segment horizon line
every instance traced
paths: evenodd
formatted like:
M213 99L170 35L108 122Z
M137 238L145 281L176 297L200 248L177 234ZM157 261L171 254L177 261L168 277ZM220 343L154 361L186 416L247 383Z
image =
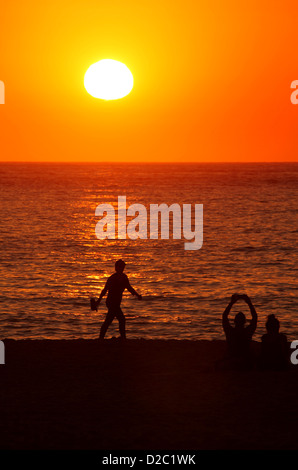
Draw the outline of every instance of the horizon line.
M21 163L26 164L86 164L145 164L143 165L150 164L160 165L167 164L179 164L183 165L200 164L297 164L298 160L296 161L232 161L188 161L184 162L180 161L157 161L159 162L151 161L143 161L139 162L135 161L76 161L55 161L51 160L43 161L30 160L26 161L18 160L11 161L7 160L0 161L0 164L17 164Z

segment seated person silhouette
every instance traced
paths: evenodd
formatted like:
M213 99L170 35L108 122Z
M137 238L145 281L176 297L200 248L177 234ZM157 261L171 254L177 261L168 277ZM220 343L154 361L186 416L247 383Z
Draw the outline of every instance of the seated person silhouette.
M250 348L250 344L257 325L257 314L253 305L249 297L246 295L233 294L230 302L224 312L222 318L222 323L226 338L230 365L241 368L252 367L252 358ZM237 313L234 319L234 327L231 325L228 317L232 307L238 300L244 300L248 305L251 311L252 319L249 325L245 327L246 317L241 311Z
M126 274L123 273L126 263L121 259L115 262L115 273L110 276L106 282L105 286L101 293L99 298L96 303L96 307L98 306L103 296L108 292L106 303L108 310L105 320L101 328L99 339L103 340L107 330L116 316L119 322L119 328L121 339L126 339L125 322L125 318L120 306L121 304L123 291L126 289L133 295L137 296L140 301L143 297L137 293L132 287Z
M269 314L267 318L266 327L267 333L262 336L261 353L261 367L265 369L277 370L286 369L289 365L289 351L288 347L287 338L285 334L279 333L280 323L274 314Z

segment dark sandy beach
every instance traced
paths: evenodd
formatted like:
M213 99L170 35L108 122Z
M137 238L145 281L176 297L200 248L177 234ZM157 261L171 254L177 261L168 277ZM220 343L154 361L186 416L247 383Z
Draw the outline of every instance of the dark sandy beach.
M129 340L124 344L115 340L107 340L101 344L94 340L19 340L5 340L6 364L0 366L1 387L0 392L0 449L238 449L298 449L296 424L298 420L297 392L298 388L298 366L286 371L265 372L260 370L243 371L219 370L215 367L216 361L225 355L225 343L220 341L171 341ZM254 352L258 353L260 343L253 343Z

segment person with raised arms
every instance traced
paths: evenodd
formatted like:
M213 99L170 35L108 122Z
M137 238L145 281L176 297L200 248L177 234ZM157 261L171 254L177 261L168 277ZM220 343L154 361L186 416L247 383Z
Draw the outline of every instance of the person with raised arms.
M222 323L226 338L228 348L228 352L231 360L234 361L234 365L241 367L251 366L251 358L250 345L252 338L257 326L257 313L249 297L245 294L241 295L237 294L233 294L230 301L223 314L222 319ZM235 315L234 322L234 326L231 325L228 316L234 304L240 300L244 300L250 308L252 319L249 325L245 327L246 317L244 313L240 311Z

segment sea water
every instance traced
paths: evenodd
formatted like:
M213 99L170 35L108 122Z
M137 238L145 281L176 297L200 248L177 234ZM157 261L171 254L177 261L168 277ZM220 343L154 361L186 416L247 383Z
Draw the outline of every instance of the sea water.
M121 257L127 263L126 272L133 287L144 296L141 302L128 293L124 293L122 306L127 319L127 338L166 339L223 339L221 316L232 293L247 293L251 298L260 317L255 339L259 339L265 330L266 315L274 312L281 321L281 329L292 340L298 339L297 284L297 208L298 164L285 163L267 164L161 164L1 163L0 169L1 206L0 323L0 338L48 338L52 339L97 338L106 310L104 300L96 313L90 310L89 296L98 296L108 276L114 272L114 261ZM95 233L96 222L95 209L101 203L116 205L118 196L126 196L128 205L138 203L148 207L152 204L203 204L203 247L196 251L185 251L182 240L141 239L135 240L98 240ZM230 318L241 309L249 318L249 309L243 302L235 305ZM118 335L117 320L107 332L107 338Z

